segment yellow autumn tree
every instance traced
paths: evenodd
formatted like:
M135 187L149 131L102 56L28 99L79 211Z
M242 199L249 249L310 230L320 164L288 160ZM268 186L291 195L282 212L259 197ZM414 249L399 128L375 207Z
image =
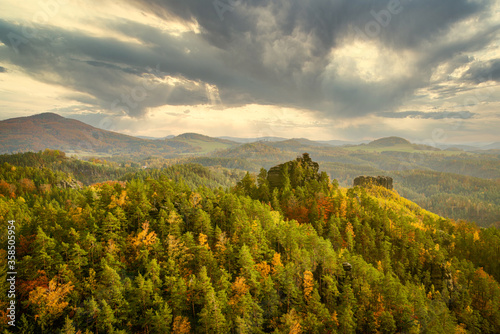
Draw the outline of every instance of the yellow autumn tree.
M282 262L281 261L281 256L279 253L275 252L273 257L272 264L273 264L272 273L274 275L276 275L278 272L283 266Z
M198 205L201 201L202 199L201 195L195 192L194 192L190 195L189 199L192 206L193 207L198 207Z
M302 332L301 320L299 315L296 311L295 309L291 309L289 313L285 314L282 318L283 324L283 332L287 332L290 334L301 334Z
M68 306L68 302L65 301L66 296L72 291L74 287L71 282L61 285L57 283L57 279L53 278L49 283L48 289L42 287L38 287L29 293L29 303L32 307L35 315L35 318L40 324L43 329L51 325L57 318L61 316L64 310Z
M350 250L352 250L354 246L354 241L355 235L353 227L354 226L350 223L352 222L348 222L345 229L346 240L345 241L345 246Z
M198 239L200 247L202 247L208 249L209 249L209 246L207 242L208 239L206 234L200 233Z
M110 209L111 209L118 206L118 207L122 207L125 203L127 198L127 194L126 190L122 190L120 196L118 197L114 195L111 196L111 201L108 207Z
M143 245L145 246L149 246L153 245L156 241L157 239L155 231L149 232L149 222L144 222L142 225L142 230L136 237L131 240L134 242L132 242L134 246L139 247Z
M271 268L267 263L267 261L263 261L263 262L257 264L256 267L256 268L264 279L267 278L271 270Z
M311 271L305 271L304 274L304 279L303 283L304 289L304 295L306 302L309 302L310 299L313 291L314 284L314 280L313 275Z
M347 204L346 200L342 197L340 200L339 211L339 217L342 218L346 218L347 214Z
M250 289L248 285L247 286L246 281L244 277L237 277L235 281L231 286L231 288L233 295L229 302L229 304L233 306L233 307L237 305L242 296L246 294L249 290Z
M147 249L148 251L152 250L157 241L157 237L154 231L149 232L149 222L145 221L142 225L142 231L138 233L137 237L131 237L131 243L136 251L136 259L138 259L140 255L140 251L143 249Z
M180 316L176 316L173 323L173 334L189 334L191 331L191 326L189 321L187 317Z

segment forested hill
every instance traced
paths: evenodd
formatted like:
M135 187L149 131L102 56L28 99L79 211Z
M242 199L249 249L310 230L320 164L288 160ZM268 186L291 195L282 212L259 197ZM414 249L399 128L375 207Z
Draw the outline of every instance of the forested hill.
M182 165L168 165L162 162L163 168L145 168L137 163L119 163L94 158L89 161L84 161L71 157L67 157L65 153L57 150L46 149L37 153L30 152L0 155L0 165L7 164L4 169L8 170L10 165L24 168L22 173L31 174L33 169L45 168L53 172L60 172L57 179L59 184L73 180L86 185L116 180L124 181L136 178L158 178L161 174L173 180L185 182L190 187L206 186L210 188L216 188L220 187L227 189L235 185L238 180L245 174L241 171L214 167L206 167L193 163L186 163ZM19 183L14 182L11 187L18 190L22 188ZM43 179L32 180L37 186L44 183ZM9 182L8 175L3 175L3 181Z
M190 188L184 181L171 179L160 171L128 177L125 181L100 183L75 189L57 186L58 178L68 174L47 169L2 164L0 171L6 187L17 186L13 191L0 194L0 217L6 230L7 220L16 220L16 293L16 331L7 325L7 233L0 233L1 289L0 300L1 328L6 333L357 333L498 333L500 326L500 266L497 260L500 255L500 232L495 228L481 229L474 224L453 222L426 211L390 190L375 186L364 188L341 188L313 165L298 159L279 167L279 183L271 187L266 170L262 169L256 178L247 173L231 191L206 187Z
M160 155L164 157L178 156L185 154L197 155L237 146L236 142L194 134L185 134L172 138L156 139L147 139L130 136L94 127L74 119L65 118L53 113L43 113L26 117L20 117L0 121L0 153L5 153L37 151L47 148L55 150L61 150L84 157L99 155L107 157L115 155L129 156L142 159L149 155Z

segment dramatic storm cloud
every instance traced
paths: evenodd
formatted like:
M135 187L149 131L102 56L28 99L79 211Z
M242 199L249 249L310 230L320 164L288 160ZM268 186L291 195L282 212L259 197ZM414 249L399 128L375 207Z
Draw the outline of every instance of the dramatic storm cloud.
M160 136L192 131L213 135L254 135L262 134L299 137L310 136L320 139L359 139L359 128L364 138L380 136L382 126L387 135L405 133L399 126L413 127L412 139L429 139L434 128L441 127L450 134L446 138L479 141L492 141L499 137L493 130L481 131L480 122L498 122L500 53L499 39L500 17L498 3L492 0L374 0L370 1L336 0L228 0L200 1L127 0L120 4L109 1L72 4L66 1L49 0L18 3L7 0L7 10L0 20L0 53L0 98L6 101L0 111L5 118L51 110L102 127L132 134L154 133ZM461 127L447 130L435 121L455 118L463 120ZM27 91L37 91L39 101L26 101ZM394 123L397 119L412 123Z
M495 59L482 63L478 63L473 66L465 73L464 78L479 83L490 80L494 80L495 81L500 82L500 59Z

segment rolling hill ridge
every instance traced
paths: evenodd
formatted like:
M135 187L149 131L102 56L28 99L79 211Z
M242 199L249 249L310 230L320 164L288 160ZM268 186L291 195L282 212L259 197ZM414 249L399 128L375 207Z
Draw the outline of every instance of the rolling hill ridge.
M96 128L80 121L63 117L54 113L43 113L31 116L8 119L0 122L0 153L10 153L43 150L47 148L64 151L69 154L84 156L101 155L105 156L120 155L157 155L169 157L180 154L205 154L215 150L224 149L238 145L236 142L190 133L180 135L170 139L145 139Z

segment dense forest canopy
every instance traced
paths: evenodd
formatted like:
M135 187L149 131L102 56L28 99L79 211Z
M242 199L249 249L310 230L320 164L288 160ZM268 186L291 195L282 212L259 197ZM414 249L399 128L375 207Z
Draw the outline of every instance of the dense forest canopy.
M495 226L500 227L500 168L499 157L490 154L472 155L463 153L448 156L440 152L429 155L400 152L366 152L362 150L349 152L343 149L315 145L306 147L313 151L319 162L322 170L344 187L351 187L355 178L361 175L386 175L394 178L394 187L398 193L430 211L449 218L474 222L483 227ZM57 150L0 155L0 164L7 163L27 167L47 167L55 171L61 171L71 174L74 180L88 185L109 180L127 180L140 170L142 177L149 173L167 173L174 181L181 177L194 189L200 180L205 180L203 186L230 188L248 171L258 174L261 167L268 168L293 159L298 155L282 148L283 142L272 143L256 142L202 156L190 156L165 159L157 155L151 155L139 160L124 156L104 157L91 157L86 161L77 159ZM212 172L211 180L201 176L208 171ZM191 164L188 168L175 166Z
M15 220L17 272L16 296L18 317L15 330L7 324L7 233L0 233L0 258L2 330L8 333L398 333L497 333L500 327L500 264L496 260L500 255L500 231L495 228L479 228L476 224L446 219L425 210L394 192L379 186L344 188L325 174L298 159L280 169L280 186L270 187L267 169L262 168L258 174L237 175L192 164L154 169L99 165L112 182L75 183L78 164L66 171L60 155L49 151L41 158L43 163L2 162L0 166L0 217L5 230L9 220ZM236 176L239 180L233 188L228 186Z

